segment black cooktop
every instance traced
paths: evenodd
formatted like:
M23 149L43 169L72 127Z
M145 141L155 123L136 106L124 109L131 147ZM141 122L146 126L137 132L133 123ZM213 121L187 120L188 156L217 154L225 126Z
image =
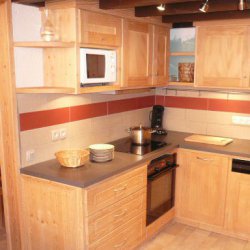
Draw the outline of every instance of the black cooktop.
M156 141L152 140L150 144L146 145L141 145L133 144L131 141L130 137L126 137L112 142L110 143L115 146L115 151L129 153L139 155L144 155L148 153L163 147L169 145L168 143L160 141Z

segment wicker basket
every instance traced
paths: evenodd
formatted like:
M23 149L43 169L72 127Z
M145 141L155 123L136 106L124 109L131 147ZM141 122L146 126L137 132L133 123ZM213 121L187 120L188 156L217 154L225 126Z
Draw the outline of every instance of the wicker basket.
M193 82L194 80L194 63L179 63L178 65L179 81L182 82Z
M56 158L61 165L65 167L70 167L72 168L82 166L88 161L89 157L89 151L85 150L77 149L73 149L69 150L65 150L55 153Z

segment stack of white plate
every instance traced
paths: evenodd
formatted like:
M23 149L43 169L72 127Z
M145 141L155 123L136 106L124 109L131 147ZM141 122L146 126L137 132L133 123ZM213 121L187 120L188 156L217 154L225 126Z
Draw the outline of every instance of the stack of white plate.
M104 162L111 161L113 158L114 160L114 146L110 144L94 144L89 146L90 152L90 160L94 161L95 162Z

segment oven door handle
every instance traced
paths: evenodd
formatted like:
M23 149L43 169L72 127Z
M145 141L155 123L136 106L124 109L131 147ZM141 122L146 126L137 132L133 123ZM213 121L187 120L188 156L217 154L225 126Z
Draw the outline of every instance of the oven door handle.
M165 174L166 173L174 170L178 167L180 166L176 164L172 167L170 168L165 168L161 171L154 174L148 176L147 179L151 181L152 181Z

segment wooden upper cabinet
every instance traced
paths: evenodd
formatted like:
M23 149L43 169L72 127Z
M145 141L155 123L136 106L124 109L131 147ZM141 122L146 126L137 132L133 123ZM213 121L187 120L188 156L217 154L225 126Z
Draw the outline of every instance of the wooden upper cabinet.
M249 49L250 44L249 33L249 27L242 25L230 25L226 26L210 26L198 27L197 37L196 78L196 85L200 86L225 87L238 87L245 88L249 87L250 68L249 59Z
M250 239L250 175L248 174L238 173L234 172L230 172L229 175L228 193L227 200L226 224L227 228L231 232L239 234Z
M226 194L227 183L228 163L229 161L227 157L215 155L210 153L198 152L184 150L181 154L182 162L180 169L182 172L180 181L181 185L181 190L179 190L179 210L178 212L179 216L191 220L208 225L213 225L222 228L224 223L224 218Z
M153 69L153 85L167 85L168 80L169 50L169 28L158 26L154 26L153 57L153 65L152 63Z
M106 46L117 47L121 46L122 28L122 19L111 15L103 14L88 11L80 10L80 19L79 23L80 31L80 35L79 37L80 43L91 45Z
M138 22L129 20L124 20L123 47L123 86L126 87L135 86L133 87L147 86L152 85L152 65L153 33L153 25Z

